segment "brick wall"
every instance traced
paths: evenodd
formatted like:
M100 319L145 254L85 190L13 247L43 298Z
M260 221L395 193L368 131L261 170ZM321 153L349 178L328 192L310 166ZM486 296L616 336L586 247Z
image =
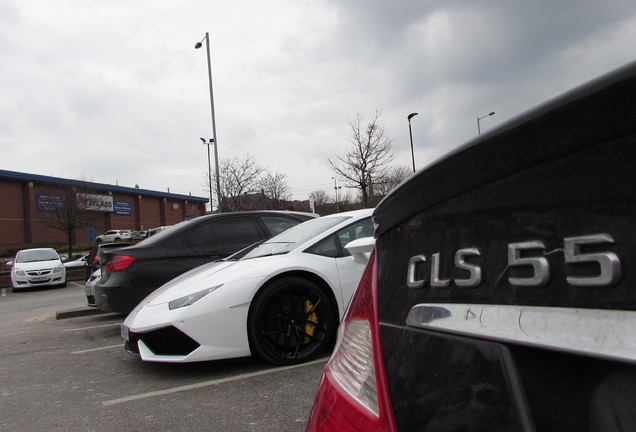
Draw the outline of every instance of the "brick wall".
M15 181L0 179L0 255L6 254L8 250L25 248L52 243L67 243L66 234L46 226L38 220L38 212L43 211L37 204L37 195L51 194L51 185L22 181ZM89 226L76 229L74 234L76 243L87 241L91 235L98 235L109 229L145 230L160 226L176 224L191 215L197 216L205 214L205 203L184 199L149 196L137 192L128 194L117 192L112 194L113 200L121 203L130 214L116 214L112 212L96 212L95 219ZM54 185L73 190L73 186ZM106 195L108 192L98 191L94 193Z

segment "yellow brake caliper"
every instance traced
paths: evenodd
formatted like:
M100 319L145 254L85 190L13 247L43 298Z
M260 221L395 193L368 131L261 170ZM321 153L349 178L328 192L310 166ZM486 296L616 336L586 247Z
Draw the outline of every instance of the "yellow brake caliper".
M313 311L306 319L312 323L305 323L305 331L308 336L304 336L303 343L308 344L311 340L311 336L314 336L315 326L318 322L317 314ZM305 312L310 312L314 306L310 300L305 300Z

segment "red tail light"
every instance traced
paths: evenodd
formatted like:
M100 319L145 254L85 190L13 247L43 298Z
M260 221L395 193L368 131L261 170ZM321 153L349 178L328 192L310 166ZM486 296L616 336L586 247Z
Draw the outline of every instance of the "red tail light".
M116 255L107 263L105 267L105 271L110 273L124 270L130 266L135 260L135 257L126 256L122 256Z
M377 271L374 252L371 257L356 291L338 331L338 341L333 354L326 366L316 395L306 430L307 432L320 431L338 431L395 432L396 428L389 399L382 358L379 347L379 331L377 313Z

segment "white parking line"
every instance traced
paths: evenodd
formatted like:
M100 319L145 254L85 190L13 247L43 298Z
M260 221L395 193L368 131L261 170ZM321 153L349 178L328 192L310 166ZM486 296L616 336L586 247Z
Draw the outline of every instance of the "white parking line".
M206 381L194 384L177 387L133 395L117 399L109 400L101 402L105 406L109 406L137 400L158 396L161 396L205 387L255 377L288 370L315 364L326 361L328 358L322 358L314 361L291 366L282 367L249 373L241 375L213 380Z
M79 328L66 329L62 331L65 332L70 332L87 330L99 328L109 327L116 326L120 326L120 323L112 323L110 324L98 325L94 326Z
M69 353L73 355L88 353L91 352L104 350L116 348L123 348L123 341L121 344L110 346L100 347L91 349L83 350L73 352Z
M6 288L2 288L1 292L1 296L4 297L6 297Z

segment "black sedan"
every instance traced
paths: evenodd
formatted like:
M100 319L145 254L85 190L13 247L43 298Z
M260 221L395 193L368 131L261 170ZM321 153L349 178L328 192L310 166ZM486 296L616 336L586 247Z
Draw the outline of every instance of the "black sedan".
M374 212L376 248L341 326L338 345L324 372L307 431L635 431L636 423L636 231L636 62L548 103L476 139L407 180L384 199Z
M107 249L111 249L115 248L120 249L128 246L132 244L129 242L102 242L94 244L86 259L85 272L85 279L88 281L93 273L97 270L101 268L101 263L103 260L103 251Z
M103 252L105 262L100 282L94 288L95 301L100 310L128 313L150 293L168 281L188 270L208 262L226 257L258 241L272 236L300 223L319 216L309 213L282 211L257 211L215 214L184 221L160 232L135 245L120 249L114 249Z

